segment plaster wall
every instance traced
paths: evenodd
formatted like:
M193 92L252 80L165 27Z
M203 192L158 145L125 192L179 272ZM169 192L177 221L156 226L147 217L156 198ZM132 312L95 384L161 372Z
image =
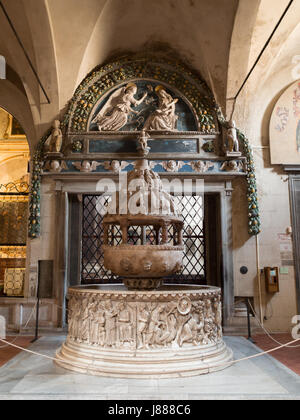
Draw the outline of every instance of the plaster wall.
M234 116L238 124L248 136L253 147L258 189L258 193L262 227L259 237L258 252L258 261L256 256L257 246L254 238L249 238L243 227L246 223L246 212L240 212L241 192L244 188L239 184L233 195L234 220L233 225L234 233L233 237L235 285L235 294L241 296L256 296L256 306L259 313L257 262L260 268L267 266L282 266L280 255L280 242L277 234L284 234L291 223L289 188L288 176L284 171L281 165L271 165L270 160L269 137L269 122L275 103L281 94L295 79L295 63L293 59L297 51L295 41L299 36L299 29L297 26L290 38L291 42L285 50L281 48L276 57L269 65L266 76L259 80L259 75L271 57L267 54L249 81L245 90L238 100ZM262 314L266 317L265 326L272 331L289 331L292 327L291 318L298 313L299 309L296 304L296 292L294 267L289 265L287 274L280 274L279 284L280 290L278 294L266 294L264 274L261 276L262 296ZM239 270L242 265L248 266L249 270L246 275L241 275Z

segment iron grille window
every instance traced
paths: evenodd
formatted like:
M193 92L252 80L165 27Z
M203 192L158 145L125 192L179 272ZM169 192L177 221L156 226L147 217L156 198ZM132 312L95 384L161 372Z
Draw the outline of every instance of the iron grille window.
M83 200L82 240L81 277L83 284L88 284L111 283L119 282L118 277L114 275L104 267L104 262L102 249L103 239L103 227L102 222L105 208L110 200L110 196L84 195ZM182 273L165 279L168 282L178 283L187 282L197 284L201 284L205 283L205 247L203 217L203 209L204 205L202 196L191 195L189 196L178 196L174 197L177 203L178 208L182 215L184 222L184 229L183 236L185 248ZM155 233L152 226L147 226L143 228L139 226L131 226L128 232L128 241L134 245L147 244L155 244ZM119 245L122 241L122 235L119 227L113 225L109 232L109 245ZM173 228L169 227L169 242L173 244Z

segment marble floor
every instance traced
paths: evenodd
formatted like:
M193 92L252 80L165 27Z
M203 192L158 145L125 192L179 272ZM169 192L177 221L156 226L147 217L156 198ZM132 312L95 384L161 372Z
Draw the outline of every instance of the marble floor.
M88 399L111 400L186 400L219 399L300 399L300 377L271 356L267 355L237 363L222 371L200 376L187 378L159 379L119 379L91 376L74 373L55 366L51 360L23 352L19 354L0 368L0 400L33 399ZM262 351L243 337L225 337L226 344L233 349L235 360ZM56 350L65 338L61 336L45 336L30 346L30 349L47 355L54 356Z

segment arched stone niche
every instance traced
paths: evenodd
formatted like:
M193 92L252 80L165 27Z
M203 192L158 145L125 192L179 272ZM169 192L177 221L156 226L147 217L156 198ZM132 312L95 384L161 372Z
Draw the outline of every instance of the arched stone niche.
M119 131L127 131L142 130L150 116L152 115L159 106L159 98L156 90L163 89L175 102L177 120L175 125L178 131L199 131L199 119L191 104L181 95L179 91L165 83L159 83L156 81L144 79L135 79L128 83L126 82L117 86L116 88L112 89L106 94L101 97L94 107L88 120L88 131L98 131L97 125L94 121L97 115L105 113L105 111L111 107L110 103L114 101L111 98L118 96L123 89L125 92L128 86L136 86L137 92L135 96L142 98L145 93L147 95L144 101L133 109L137 114L132 113L132 114L128 116L128 121Z
M85 78L76 91L70 103L65 122L69 132L86 132L94 128L90 126L91 116L99 108L104 105L109 96L118 88L127 83L137 83L140 92L147 90L147 84L153 88L158 85L164 86L170 94L179 97L178 106L183 114L188 115L187 109L190 110L195 120L193 124L188 124L178 127L178 131L200 131L207 134L218 133L218 122L215 101L206 83L179 62L150 56L136 56L131 58L125 58L95 69L92 73ZM154 93L151 97L155 100Z

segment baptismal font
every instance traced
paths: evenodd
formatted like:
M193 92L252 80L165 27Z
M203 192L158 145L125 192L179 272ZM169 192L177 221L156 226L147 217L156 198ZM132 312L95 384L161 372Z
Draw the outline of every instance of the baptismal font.
M117 201L111 203L108 214L104 216L103 223L104 237L103 241L104 261L105 267L123 278L124 283L129 290L140 289L154 289L162 285L162 278L175 273L181 270L184 247L183 242L183 222L178 214L173 197L163 190L161 181L157 174L150 169L147 160L137 160L134 170L129 173L128 182L129 188L124 192L125 203L121 200L122 192L117 194ZM128 243L130 239L128 233L132 226L144 229L151 229L153 233L155 244L133 245ZM122 241L120 245L109 244L109 232L116 226L120 227L122 234ZM169 228L174 232L173 240L177 245L169 244ZM127 214L121 214L120 208L126 204ZM135 192L130 190L130 185L139 190Z
M68 292L69 329L66 341L57 353L56 363L64 368L95 375L136 378L187 376L202 374L225 368L231 364L232 353L222 340L222 321L221 290L217 287L190 285L163 284L163 277L171 276L181 270L184 250L183 237L183 222L179 214L173 197L163 189L159 176L149 168L148 160L140 159L135 162L135 168L128 173L127 185L119 190L112 199L103 220L103 247L105 267L122 279L124 284L111 284L71 287ZM151 243L131 244L129 230L137 227L142 230L151 229L153 234ZM112 230L118 227L122 233L122 244L114 244Z

